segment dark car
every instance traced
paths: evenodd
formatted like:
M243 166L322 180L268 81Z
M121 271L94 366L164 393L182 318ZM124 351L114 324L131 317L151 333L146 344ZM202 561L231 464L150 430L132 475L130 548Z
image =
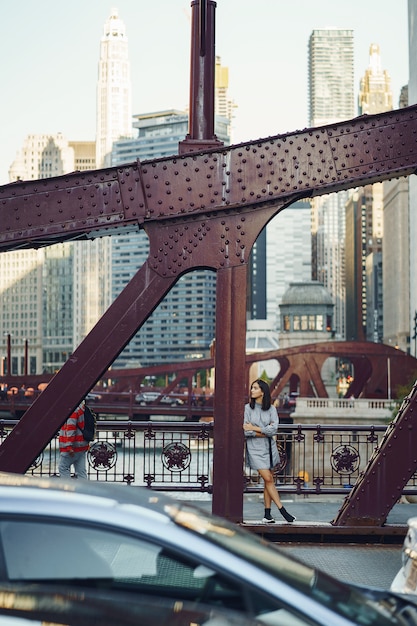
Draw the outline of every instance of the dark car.
M163 395L158 392L141 392L135 396L135 402L141 405L154 404L162 404L174 406L178 406L184 404L183 400L177 397L168 395Z
M100 401L102 397L100 394L93 392L89 392L85 397L86 401L92 402L96 402Z
M140 595L150 596L164 603L192 604L195 610L232 611L240 613L242 619L273 626L404 626L417 625L417 606L411 600L388 591L363 590L337 580L314 568L289 557L270 543L221 518L209 514L193 506L148 489L78 480L42 479L0 473L0 585L19 583L87 588L109 595L118 592L129 593L133 604ZM220 625L225 622L213 619L204 621L190 620L190 624ZM176 624L175 619L162 619L160 624Z

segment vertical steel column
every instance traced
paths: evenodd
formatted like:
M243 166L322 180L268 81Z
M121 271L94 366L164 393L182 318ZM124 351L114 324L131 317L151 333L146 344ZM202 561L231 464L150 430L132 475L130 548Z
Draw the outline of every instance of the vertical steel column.
M214 362L215 372L214 443L212 512L235 522L241 522L243 518L243 452L244 448L243 421L244 397L246 389L246 367L245 363L246 345L246 297L247 264L217 271L216 314L216 344Z
M189 122L189 132L184 141L179 143L179 153L193 152L207 148L224 145L217 138L214 131L215 109L215 13L216 3L212 0L194 0L191 4L192 15L191 22L191 46L190 79Z

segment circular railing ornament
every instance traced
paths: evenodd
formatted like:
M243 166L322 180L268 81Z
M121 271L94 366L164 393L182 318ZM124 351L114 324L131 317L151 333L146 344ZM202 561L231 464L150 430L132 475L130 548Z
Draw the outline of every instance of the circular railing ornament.
M330 460L332 468L339 474L352 474L359 468L360 462L360 456L358 450L354 447L348 444L343 444L334 449L331 455Z
M161 459L163 464L166 469L172 472L181 472L188 468L191 462L191 453L189 448L184 444L180 442L174 442L165 446L161 455Z
M112 468L116 464L117 458L117 451L115 445L106 441L97 441L91 445L87 453L87 459L89 464L94 470L101 471L105 471Z

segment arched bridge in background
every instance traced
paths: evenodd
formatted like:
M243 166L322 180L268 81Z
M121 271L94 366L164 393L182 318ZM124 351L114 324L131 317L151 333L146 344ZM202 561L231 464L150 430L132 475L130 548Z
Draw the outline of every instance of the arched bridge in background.
M397 398L397 390L417 379L417 359L399 350L386 345L369 342L344 342L338 341L309 344L283 349L245 354L246 378L248 386L255 375L251 373L252 367L268 361L276 361L277 374L270 383L272 399L279 398L285 391L296 392L304 398L327 398L335 393L336 381L327 379L324 369L327 360L332 359L349 364L352 378L342 397L377 399ZM114 402L105 398L120 398L123 394L137 395L144 391L150 391L155 383L161 396L183 397L185 405L194 404L193 397L195 390L201 395L201 389L197 382L202 377L206 379L212 376L216 359L212 358L138 368L108 369L95 387L97 407L103 404L109 413ZM36 393L52 380L53 375L14 375L0 377L0 382L4 383L19 396L18 389L32 390ZM213 390L204 385L204 404L213 412ZM330 369L334 371L333 363Z
M150 256L0 446L0 470L25 472L83 397L93 388L180 277L198 267L216 270L216 330L213 487L212 511L237 522L243 519L242 463L243 459L242 409L247 392L246 347L246 293L249 254L259 234L271 219L295 201L415 173L417 166L417 106L224 147L214 135L215 2L211 0L192 0L190 115L189 134L179 146L179 153L171 157L131 163L112 168L71 174L37 181L20 181L0 188L0 251L23 249L144 229L150 238ZM413 391L377 455L349 495L335 525L383 524L399 490L417 470L416 431L412 417L417 391ZM318 358L307 358L319 387Z
M329 381L324 377L323 368L329 358L352 364L352 381L343 396L347 397L385 399L396 396L396 389L413 381L417 376L417 359L399 350L386 345L369 342L339 342L323 342L264 352L246 354L245 359L246 374L245 379L248 386L250 381L250 370L252 365L270 360L277 362L278 372L270 384L272 398L280 396L286 389L296 392L303 397L314 397L325 398L329 397ZM201 370L211 371L215 364L215 359L205 359L194 362L187 362L126 370L109 370L103 379L112 381L110 390L117 391L133 390L139 394L141 386L150 378L154 379L165 375L169 376L169 382L161 390L162 394L178 393L181 385L186 387L189 396Z

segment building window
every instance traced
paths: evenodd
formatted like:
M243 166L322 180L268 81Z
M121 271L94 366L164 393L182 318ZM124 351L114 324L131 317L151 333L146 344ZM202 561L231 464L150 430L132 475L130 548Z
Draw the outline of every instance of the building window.
M323 323L324 325L323 315L317 315L316 318L316 329L319 331L323 331Z
M326 329L329 333L332 329L332 319L331 315L327 315L326 318Z

